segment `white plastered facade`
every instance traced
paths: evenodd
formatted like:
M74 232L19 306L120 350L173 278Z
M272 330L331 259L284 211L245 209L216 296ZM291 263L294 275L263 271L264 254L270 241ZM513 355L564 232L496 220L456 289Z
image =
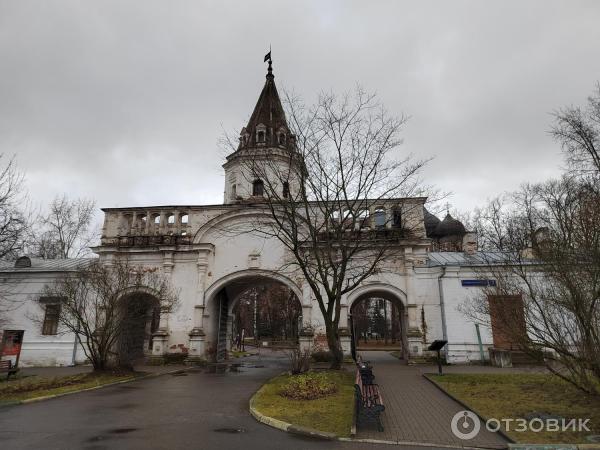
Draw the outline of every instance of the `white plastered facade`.
M225 165L224 205L186 205L104 209L104 221L101 244L93 249L103 263L109 264L116 258L126 257L131 263L158 268L166 274L179 292L179 308L160 318L160 326L150 353L155 358L169 353L186 352L190 360L209 359L218 338L218 293L228 288L231 299L227 314L231 315L236 298L243 288L265 280L278 281L293 290L301 304L304 331L300 338L300 346L310 346L324 332L322 315L307 282L298 272L288 268L291 257L277 239L268 239L255 233L235 233L231 230L262 215L268 218L260 203L252 198L252 176L248 174L244 159L252 154L243 148L229 156ZM405 357L420 357L434 339L449 340L447 355L449 362L468 362L480 359L481 347L485 350L492 342L489 330L481 327L481 346L474 325L458 311L458 306L479 288L463 288L460 280L478 278L468 260L442 263L431 257L431 241L426 237L423 214L424 198L390 200L390 204L410 205L410 219L417 234L398 245L402 248L395 259L387 263L385 271L368 279L360 286L342 298L341 330L343 352L350 353L349 313L353 303L370 296L395 301L402 311ZM51 264L34 260L30 269L20 269L5 264L0 270L4 278L19 286L12 299L16 306L9 314L4 329L25 329L21 365L66 365L82 361L85 357L80 348L74 352L74 335L42 336L39 325L28 318L37 307L43 287L65 271L73 269L68 262ZM285 152L293 138L287 135L284 145L271 145L281 164L286 164ZM275 92L270 71L261 100L269 88ZM253 134L250 124L242 130L244 141ZM269 133L269 124L260 123L255 129ZM272 136L290 131L278 125ZM299 187L293 179L289 187L292 192ZM270 146L256 144L263 153ZM373 205L371 217L376 209L387 205ZM259 103L253 115L260 116ZM386 212L389 218L392 213L389 207Z

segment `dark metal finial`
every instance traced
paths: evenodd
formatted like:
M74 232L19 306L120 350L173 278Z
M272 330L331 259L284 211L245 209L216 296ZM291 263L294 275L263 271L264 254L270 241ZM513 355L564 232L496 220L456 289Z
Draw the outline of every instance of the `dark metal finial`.
M272 69L272 68L271 47L270 45L269 52L265 55L264 60L266 63L268 60L268 69L267 78L273 78Z

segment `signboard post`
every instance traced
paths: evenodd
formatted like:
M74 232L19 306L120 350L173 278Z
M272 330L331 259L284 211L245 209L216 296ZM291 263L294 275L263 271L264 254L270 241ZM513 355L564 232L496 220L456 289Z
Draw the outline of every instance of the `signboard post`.
M443 375L442 368L441 357L440 352L443 347L447 344L447 340L435 340L430 346L429 344L428 350L437 352L438 370L439 375Z

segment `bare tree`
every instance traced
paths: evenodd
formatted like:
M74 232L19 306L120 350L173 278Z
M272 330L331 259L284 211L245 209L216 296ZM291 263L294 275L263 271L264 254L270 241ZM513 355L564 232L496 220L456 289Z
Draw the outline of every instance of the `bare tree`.
M485 262L482 273L487 279L491 273L497 281L497 286L485 289L482 296L473 298L462 307L463 311L478 321L489 322L493 319L493 329L509 340L515 347L547 365L551 371L588 393L600 395L600 229L600 185L566 176L562 179L534 185L525 185L519 192L505 196L506 203L500 210L494 204L494 226L487 230L491 242L501 242L502 258L491 258ZM490 297L499 299L505 305L491 312Z
M253 231L269 238L278 240L289 253L284 269L297 270L307 282L323 316L328 345L333 357L332 368L340 368L343 357L340 342L341 299L372 275L388 269L393 259L402 255L402 242L415 236L421 231L423 198L413 198L425 193L418 174L427 161L399 155L400 137L406 118L390 116L374 96L357 87L354 94L337 95L323 92L313 107L307 108L295 97L287 95L285 99L292 136L286 151L268 148L262 151L253 150L246 172L259 186L254 200L265 213L252 224ZM386 207L391 213L373 210Z
M26 209L27 197L23 182L23 175L18 169L14 159L8 159L0 153L0 260L7 260L16 258L24 248L30 220ZM18 306L15 297L17 287L12 277L6 277L0 280L0 328L6 324L8 312Z
M554 113L555 121L551 133L562 146L568 166L568 172L560 179L534 185L523 185L520 191L502 196L477 212L479 232L485 236L483 242L487 249L503 252L501 259L486 261L483 272L494 276L498 280L497 287L486 289L483 296L475 298L463 306L463 312L481 321L492 321L495 328L502 336L533 357L546 363L549 370L586 392L600 397L600 159L598 151L600 147L600 84L597 90L588 100L587 108L573 107L564 108Z
M595 91L588 99L587 107L583 108L576 106L566 107L554 112L555 123L551 130L551 134L561 145L566 156L570 169L580 175L593 172L597 175L600 171L600 83L598 83Z
M89 247L97 237L98 231L93 225L95 206L95 201L82 198L70 199L65 195L55 197L50 205L48 213L42 216L38 229L34 230L32 238L35 255L47 259L62 259L83 257L90 254Z
M6 160L4 155L0 153L0 259L15 258L23 248L28 226L28 222L24 207L26 200L26 196L23 183L23 175L18 169L14 159Z
M131 342L130 330L137 328L141 337L157 314L168 314L178 306L178 294L172 287L168 278L157 269L132 265L126 261L117 260L111 264L103 264L98 261L83 264L75 273L66 273L53 284L46 286L40 307L43 311L49 304L54 304L58 315L58 332L73 333L96 371L130 365L129 353L132 349L127 347ZM42 314L32 317L37 323L44 323L44 310Z

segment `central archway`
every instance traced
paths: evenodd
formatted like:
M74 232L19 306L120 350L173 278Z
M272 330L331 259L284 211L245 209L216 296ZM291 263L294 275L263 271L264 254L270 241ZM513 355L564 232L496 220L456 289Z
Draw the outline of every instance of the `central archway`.
M207 347L207 354L208 358L218 362L227 359L229 352L240 341L242 334L246 337L250 335L256 340L258 334L266 328L262 324L264 310L260 315L257 309L266 302L277 302L292 303L289 308L271 308L271 312L276 310L279 322L283 322L287 332L273 330L274 317L270 317L270 340L278 337L278 333L285 335L288 344L297 345L298 332L302 322L301 291L295 283L287 277L279 273L257 269L249 269L230 274L216 281L206 292L205 300L206 316L208 320ZM241 321L239 315L248 310L252 310L251 324L248 323L248 317ZM275 298L278 294L285 298ZM289 317L282 316L289 312Z

